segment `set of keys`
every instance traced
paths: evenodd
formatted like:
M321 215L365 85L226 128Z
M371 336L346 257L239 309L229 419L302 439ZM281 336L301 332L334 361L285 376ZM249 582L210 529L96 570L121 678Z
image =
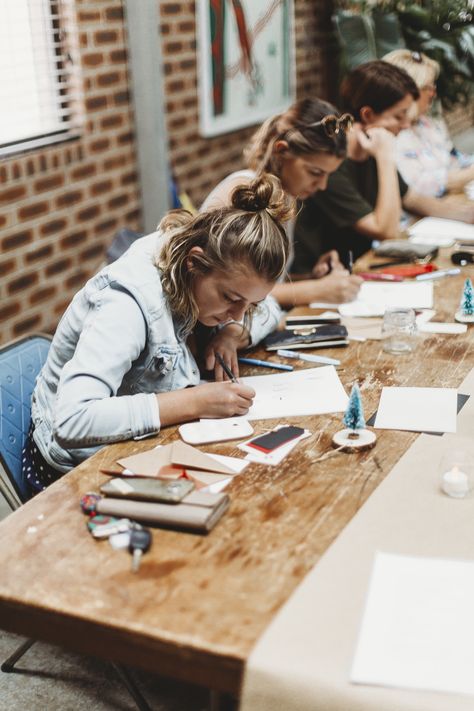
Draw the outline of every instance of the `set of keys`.
M108 539L111 546L116 550L127 549L132 556L132 572L138 572L142 557L151 548L152 536L150 530L137 523L125 518L118 519L114 517L99 514L95 515L95 504L100 497L96 494L86 494L81 500L81 507L83 511L91 516L87 523L87 527L92 536L98 540Z

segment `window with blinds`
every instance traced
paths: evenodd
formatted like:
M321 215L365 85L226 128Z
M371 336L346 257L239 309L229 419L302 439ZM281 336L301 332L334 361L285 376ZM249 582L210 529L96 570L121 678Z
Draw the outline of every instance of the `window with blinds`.
M77 45L73 20L73 0L0 0L0 155L7 153L43 145L77 135L80 121L80 84L76 69Z

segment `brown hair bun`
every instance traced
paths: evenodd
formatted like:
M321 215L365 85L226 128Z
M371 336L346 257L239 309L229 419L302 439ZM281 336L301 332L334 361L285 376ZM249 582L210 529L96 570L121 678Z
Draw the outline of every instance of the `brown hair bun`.
M290 219L295 213L295 201L285 193L278 178L270 174L264 173L249 183L238 186L234 189L231 198L231 203L234 208L250 212L260 212L264 210L275 220L279 222L284 222Z

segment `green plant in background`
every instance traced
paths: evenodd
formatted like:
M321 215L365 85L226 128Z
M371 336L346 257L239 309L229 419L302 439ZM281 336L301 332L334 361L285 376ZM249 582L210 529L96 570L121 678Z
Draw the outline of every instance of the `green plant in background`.
M400 0L380 0L375 2L343 0L338 3L334 19L343 51L345 68L350 69L365 61L380 58L388 51L405 46L414 51L422 52L439 62L441 71L437 84L439 98L444 108L451 108L458 103L467 104L473 95L474 71L474 0L419 0L415 2L404 2Z

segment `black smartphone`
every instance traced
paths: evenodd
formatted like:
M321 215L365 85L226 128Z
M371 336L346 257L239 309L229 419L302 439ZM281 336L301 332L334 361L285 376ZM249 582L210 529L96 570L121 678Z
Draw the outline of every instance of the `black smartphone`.
M247 446L249 446L264 452L268 453L294 439L300 436L304 433L304 429L296 426L284 426L279 429L257 437L247 443Z

